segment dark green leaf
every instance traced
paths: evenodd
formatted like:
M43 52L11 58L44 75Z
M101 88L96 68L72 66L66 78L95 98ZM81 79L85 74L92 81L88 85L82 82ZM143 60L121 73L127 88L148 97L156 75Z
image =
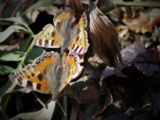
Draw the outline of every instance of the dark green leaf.
M12 73L14 69L12 67L4 65L0 65L0 75L6 75L11 73L11 71Z
M27 56L26 60L26 64L31 63L38 57L43 53L43 49L39 47L35 47L37 48L33 48L29 55Z
M0 97L7 92L9 92L13 90L15 88L16 84L13 84L13 82L9 80L5 83L5 84L0 87Z
M104 13L107 13L112 10L117 8L124 7L143 7L141 6L150 7L160 7L160 3L157 1L145 1L131 2L121 2L113 0L109 0L109 2L112 4L108 6L107 7L102 9L101 11Z

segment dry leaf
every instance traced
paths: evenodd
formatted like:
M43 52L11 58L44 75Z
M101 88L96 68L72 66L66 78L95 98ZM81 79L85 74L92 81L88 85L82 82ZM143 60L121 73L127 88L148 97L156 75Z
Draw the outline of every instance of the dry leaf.
M118 37L118 33L111 21L109 20L107 16L106 16L95 6L93 2L90 1L90 16L89 14L90 20L90 32L89 30L91 41L92 39L92 45L94 53L96 53L108 66L116 68L115 69L115 74L121 77L125 77L118 68L118 58L120 62L122 65L127 66L123 61L121 57L120 50L119 51Z
M141 32L142 33L150 32L151 33L153 32L153 28L152 30L153 26L154 26L158 23L160 23L160 9L156 8L154 9L149 13L145 13L140 11L139 14L140 15L136 18L130 19L132 18L130 18L126 15L124 16L123 21L127 26L123 27L123 30L124 29L128 29L133 31L137 33ZM120 27L121 29L122 29L122 27Z
M65 7L66 6L71 7L71 9L72 9L77 13L81 13L82 14L84 10L82 5L81 0L64 0Z

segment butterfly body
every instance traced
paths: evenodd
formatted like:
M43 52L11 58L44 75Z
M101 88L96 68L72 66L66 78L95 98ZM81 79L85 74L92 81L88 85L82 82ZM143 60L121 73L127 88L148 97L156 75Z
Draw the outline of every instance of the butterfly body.
M60 55L58 53L51 51L53 52L45 52L32 63L34 64L30 64L26 66L26 67L20 70L17 71L16 70L14 75L12 74L9 75L10 80L19 85L33 90L41 93L48 94L52 94L54 99L66 86L67 85L82 72L83 67L78 63L81 63L82 62L77 55L73 54L67 54L63 55L62 59L60 59Z
M50 48L61 48L61 50L62 52L68 50L69 52L73 52L81 55L86 53L88 49L89 45L88 41L88 37L87 33L85 29L87 26L87 20L86 13L84 12L81 17L78 23L76 23L75 13L69 8L65 8L64 10L62 9L58 12L54 19L54 26L51 24L46 25L43 30L43 31L38 34L33 41L34 44L38 46Z

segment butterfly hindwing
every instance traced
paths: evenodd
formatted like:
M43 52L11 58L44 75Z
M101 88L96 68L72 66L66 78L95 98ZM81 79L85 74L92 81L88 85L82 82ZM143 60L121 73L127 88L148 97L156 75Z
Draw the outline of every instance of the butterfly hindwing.
M77 36L73 38L71 45L68 47L69 51L76 53L76 54L80 54L81 55L86 53L88 49L89 46L87 36L88 38L87 34L88 33L84 30L80 32Z
M51 24L47 24L43 29L43 31L42 31L36 35L33 41L34 45L42 47L53 48L59 48L61 47L60 45L60 41L59 43L60 39L60 38L53 25Z
M48 65L56 61L56 58L57 60L59 56L58 53L52 51L50 52L44 52L41 56L34 60L34 64L36 64L44 71L47 65Z
M64 76L66 78L64 79L62 84L59 90L60 93L73 79L74 79L80 75L81 71L82 73L83 67L79 64L82 62L78 56L79 55L77 55L73 53L68 53L70 54L65 54L63 57L63 69L66 70L67 74L67 76L65 76L65 73L63 77L62 75L62 80Z
M68 48L69 50L69 51L73 52L77 54L80 54L81 55L86 53L88 49L89 45L88 41L88 37L87 33L85 29L87 25L87 20L86 13L84 12L81 17L78 24L80 26L78 27L80 31L79 34L74 37L71 41L72 41Z

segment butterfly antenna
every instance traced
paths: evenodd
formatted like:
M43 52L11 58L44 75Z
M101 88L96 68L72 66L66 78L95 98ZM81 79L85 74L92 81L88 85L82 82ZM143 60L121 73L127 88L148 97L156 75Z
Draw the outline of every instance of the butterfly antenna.
M66 113L59 102L57 98L56 100L63 112L66 117Z

